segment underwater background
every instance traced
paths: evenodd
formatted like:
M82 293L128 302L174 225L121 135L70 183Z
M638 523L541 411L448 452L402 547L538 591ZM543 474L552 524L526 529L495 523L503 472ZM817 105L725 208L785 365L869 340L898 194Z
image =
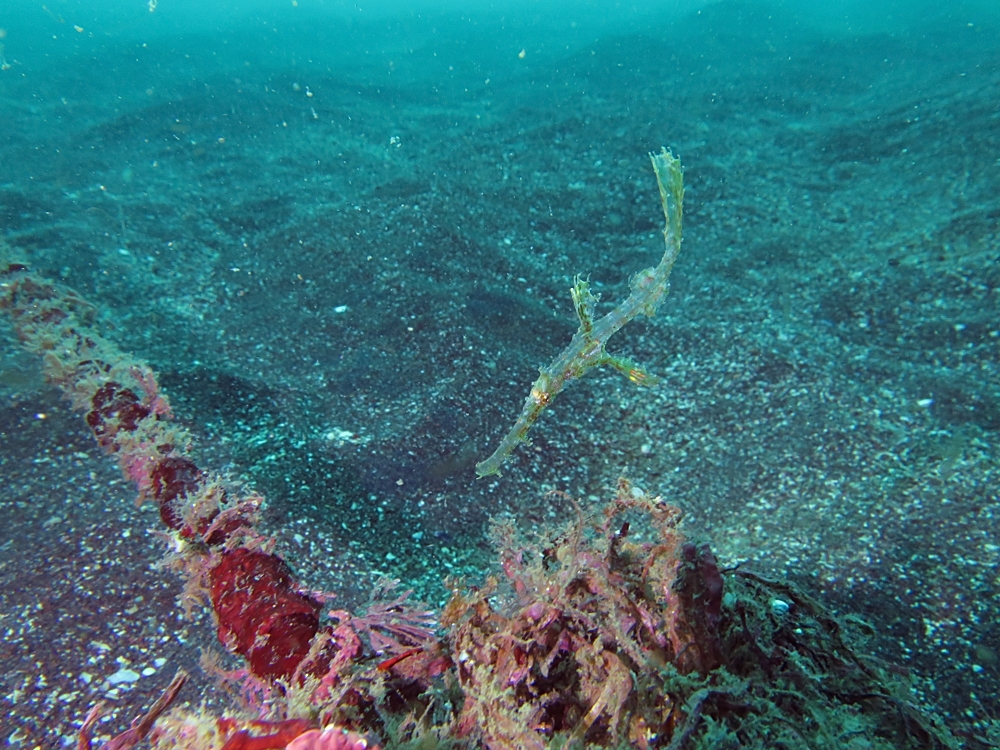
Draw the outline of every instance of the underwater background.
M721 562L793 581L844 615L857 614L872 626L872 652L897 666L918 701L956 725L1000 720L1000 454L1000 15L994 3L843 3L816 8L788 2L443 4L398 7L305 0L258 3L4 1L0 14L0 235L10 254L96 304L103 334L154 367L181 423L198 437L198 464L226 471L268 497L264 526L301 581L347 608L363 604L380 578L390 577L436 607L448 598L445 576L481 580L496 564L485 530L489 517L509 516L528 529L573 514L564 492L587 508L609 498L620 476L684 509L686 534L711 546ZM177 576L156 566L163 554L154 507L135 508L135 493L0 320L0 738L11 747L67 747L90 706L103 698L115 711L99 734L120 732L181 665L192 673L185 700L223 706L230 700L197 665L215 638L207 614L182 617ZM569 291L574 275L588 276L604 313L628 294L628 279L662 255L662 216L647 153L663 145L683 158L687 191L684 245L667 298L654 318L636 320L610 341L610 351L633 357L661 379L652 389L634 387L613 371L597 370L561 393L497 477L476 480L475 470L512 423L537 372L565 347L577 326Z

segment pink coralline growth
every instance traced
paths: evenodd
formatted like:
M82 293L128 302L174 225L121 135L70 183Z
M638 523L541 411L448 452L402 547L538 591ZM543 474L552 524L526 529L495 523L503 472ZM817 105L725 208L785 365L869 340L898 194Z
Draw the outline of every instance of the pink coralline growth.
M306 732L287 745L286 750L380 750L380 745L369 745L367 740L359 735L336 727L330 727L323 730L311 730Z
M153 747L189 750L381 750L380 745L370 743L366 737L336 725L331 725L322 730L315 728L315 722L308 719L290 719L279 721L250 720L221 717L213 719L210 715L182 712L167 716L164 722L157 724L150 737ZM100 750L127 750L135 746L134 732L127 732L103 746Z

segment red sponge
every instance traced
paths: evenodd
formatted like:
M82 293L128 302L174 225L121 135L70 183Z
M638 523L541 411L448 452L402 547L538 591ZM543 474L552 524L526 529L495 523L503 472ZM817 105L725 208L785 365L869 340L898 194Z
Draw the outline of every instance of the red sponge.
M312 640L319 628L320 601L297 591L288 565L277 556L258 550L242 547L223 552L209 572L210 596L217 619L219 639L248 660L252 673L258 677L271 679L288 678L307 654Z

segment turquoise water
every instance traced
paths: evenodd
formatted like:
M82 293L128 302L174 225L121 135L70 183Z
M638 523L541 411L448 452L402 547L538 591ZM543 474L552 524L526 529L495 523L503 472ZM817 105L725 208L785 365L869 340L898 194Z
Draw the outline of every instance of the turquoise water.
M95 303L103 333L156 369L178 417L199 439L201 462L251 484L269 499L266 527L307 585L339 594L338 606L362 604L380 574L396 578L435 605L447 598L444 575L481 577L494 558L483 533L488 516L508 514L530 528L570 513L558 489L591 506L610 494L620 474L685 510L687 534L710 543L721 560L794 580L841 612L861 614L874 626L873 650L913 674L915 696L956 723L996 719L1000 669L997 431L1000 427L1000 36L992 4L848 4L812 11L787 3L709 3L634 7L608 3L393 7L301 1L268 5L37 3L8 0L0 15L0 230L10 253ZM171 675L155 658L196 662L195 641L211 642L210 623L176 624L171 573L146 570L164 548L146 533L156 518L129 505L134 495L6 330L0 364L3 549L4 687L12 723L0 722L13 746L61 746L93 701L113 690L122 725ZM474 469L511 425L538 370L566 346L577 325L568 291L576 274L588 275L604 313L628 294L628 279L662 254L662 216L647 153L665 145L681 157L686 171L685 241L668 296L655 318L634 321L608 347L637 360L662 379L654 389L637 389L612 371L593 372L558 397L497 479L476 480ZM118 640L100 629L107 618L134 627L137 607L155 621ZM88 574L89 595L75 581L94 563L110 566L122 591ZM107 683L122 661L156 672L121 686Z

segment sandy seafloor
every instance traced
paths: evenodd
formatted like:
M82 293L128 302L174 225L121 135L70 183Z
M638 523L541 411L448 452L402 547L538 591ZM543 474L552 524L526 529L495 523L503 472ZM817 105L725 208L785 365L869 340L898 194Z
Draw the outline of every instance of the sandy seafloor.
M0 80L0 233L39 272L73 287L99 307L103 333L156 369L181 422L199 438L198 462L249 483L270 498L265 527L308 587L338 593L337 607L363 604L377 575L391 575L432 603L446 599L445 575L481 579L492 563L483 528L489 515L510 513L530 527L566 516L560 489L591 505L610 495L619 474L685 509L687 534L710 543L722 561L793 579L842 614L858 613L876 629L871 648L911 677L914 696L958 728L1000 718L1000 470L1000 35L996 16L959 4L872 24L807 20L785 5L720 3L689 14L612 28L561 18L424 15L399 21L321 18L302 5L197 33L177 31L164 2L129 28L102 28L66 3L9 25ZM183 701L227 701L196 663L214 638L208 618L181 620L176 577L155 567L165 551L154 508L135 509L133 490L3 327L0 375L0 742L19 748L67 746L89 706L103 697L114 711L98 734L120 731L182 665L194 672ZM646 153L665 144L683 157L687 187L684 249L657 317L632 323L610 343L663 378L655 389L637 389L613 372L592 373L560 395L499 479L475 480L473 469L511 424L537 371L565 346L576 327L568 292L573 275L586 273L609 306L626 295L628 277L662 254L660 207ZM126 669L140 677L113 685Z

